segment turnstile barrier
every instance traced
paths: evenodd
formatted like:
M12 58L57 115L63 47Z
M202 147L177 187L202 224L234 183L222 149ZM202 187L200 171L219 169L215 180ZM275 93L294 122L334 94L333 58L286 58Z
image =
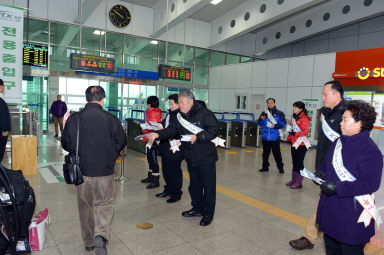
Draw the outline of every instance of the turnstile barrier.
M258 127L257 122L252 121L248 121L247 126L247 133L246 144L249 145L259 147L261 143L261 130L259 126Z
M246 121L232 120L231 123L231 146L235 146L243 148L246 147L246 141L247 127L247 123Z
M231 142L230 143L231 122L227 120L219 120L219 137L227 141L223 144L225 144L225 148L228 149L230 148Z

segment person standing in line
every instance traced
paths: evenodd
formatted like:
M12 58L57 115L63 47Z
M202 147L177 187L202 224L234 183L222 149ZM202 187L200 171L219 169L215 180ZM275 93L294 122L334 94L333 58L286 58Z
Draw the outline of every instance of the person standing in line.
M161 141L160 140L159 151L162 158L162 170L165 183L164 190L162 193L156 194L156 197L162 197L171 196L166 202L168 203L172 203L176 202L181 199L183 178L182 174L181 163L183 159L183 156L180 150L173 151L171 147L171 142L177 142L175 139L173 140L166 139ZM178 94L173 94L168 97L170 109L166 117L162 122L162 126L166 128L177 124L177 115L180 111L179 112L178 98Z
M205 108L195 100L194 94L188 90L179 94L179 106L180 112L177 116L178 123L163 130L157 131L151 135L150 139L153 140L159 138L159 140L170 139L180 136L182 136L181 150L187 163L188 170L190 177L190 184L188 189L190 193L191 199L192 209L182 212L182 217L199 217L203 216L200 222L201 227L211 224L215 213L216 195L216 163L218 156L216 146L211 140L217 137L219 133L219 128L217 120L214 114L209 110Z
M335 79L324 84L322 92L322 100L325 106L320 109L322 124L322 129L320 129L316 151L316 158L315 169L317 170L328 153L332 143L341 133L340 125L345 108L346 103L343 97L343 88L341 83ZM318 230L318 226L316 223L316 214L317 208L310 218L305 229L305 235L297 239L289 241L289 243L292 248L299 250L308 249L313 249L315 241L321 234ZM316 171L315 175L322 179L325 175L320 171Z
M63 130L63 124L64 116L67 111L67 107L65 102L61 101L61 95L57 95L57 101L54 101L51 106L50 110L51 114L52 112L55 129L55 137L58 137L58 126L60 126L60 134L62 134Z
M149 165L148 174L147 178L140 181L143 183L149 183L146 187L147 189L151 189L159 187L159 180L160 176L158 160L157 158L158 152L158 147L157 143L154 143L147 138L148 137L143 137L142 140L145 143L147 143L146 147L146 151L147 159ZM146 115L146 125L152 126L151 122L161 123L162 119L162 112L159 108L159 101L157 96L151 96L147 98L147 106L148 108L145 113ZM143 134L150 134L154 130L144 129L142 131Z
M3 159L6 148L7 141L8 139L8 135L11 128L10 121L10 115L8 107L6 102L0 96L0 164L2 160ZM4 94L5 89L3 80L1 78L0 80L0 94Z
M79 145L78 152L80 160L80 166L84 181L83 183L77 186L77 199L82 237L86 251L90 251L95 250L95 255L107 255L106 243L109 239L112 220L113 219L115 187L114 174L114 168L117 156L127 143L126 136L119 119L102 108L104 104L105 92L101 86L89 86L85 92L87 103L85 107L81 112L73 114L68 118L61 140L63 149L72 154L76 153L77 135L77 128L79 123Z
M291 151L293 167L292 172L292 179L286 185L293 189L297 189L302 188L302 183L303 177L300 173L300 170L304 169L304 161L305 155L310 145L307 137L309 133L311 119L308 115L305 105L302 101L298 101L293 104L293 113L290 124L291 129L288 136L287 141L292 143Z
M280 129L284 128L286 124L285 116L284 113L276 109L275 102L275 98L268 98L266 102L268 108L267 112L262 112L258 120L257 119L257 124L262 127L261 133L262 135L263 155L262 153L263 160L262 167L258 172L269 172L269 157L271 149L276 162L279 173L284 174L284 165L282 159L280 148Z

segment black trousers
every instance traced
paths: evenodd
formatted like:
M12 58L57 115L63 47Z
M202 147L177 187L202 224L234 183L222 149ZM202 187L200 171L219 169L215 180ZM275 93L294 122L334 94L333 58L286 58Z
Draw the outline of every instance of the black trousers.
M158 176L160 175L159 171L158 158L157 160L158 150L158 146L154 143L152 147L149 150L147 147L146 153L147 159L149 166L150 171L154 176Z
M304 169L304 160L307 149L305 146L300 146L296 149L295 147L291 147L291 151L293 167L293 171L300 172L300 170Z
M183 181L181 165L182 160L175 160L167 159L166 157L162 157L162 171L165 183L164 191L169 194L173 197L180 198L182 194L181 190Z
M278 169L283 169L283 165L281 153L280 148L280 141L270 141L262 140L263 148L263 155L262 153L263 161L263 169L268 169L270 164L269 163L269 156L272 148L272 152L276 162Z
M332 238L325 234L324 235L324 239L326 251L326 255L364 255L364 248L366 244L356 245L350 245L342 243Z
M213 162L202 165L196 167L192 167L188 165L188 169L190 177L190 181L189 190L192 202L191 203L193 207L201 211L205 215L212 217L214 216L216 197L216 164L217 163Z
M2 136L1 131L0 132L0 164L3 159L6 148L6 147L8 136Z

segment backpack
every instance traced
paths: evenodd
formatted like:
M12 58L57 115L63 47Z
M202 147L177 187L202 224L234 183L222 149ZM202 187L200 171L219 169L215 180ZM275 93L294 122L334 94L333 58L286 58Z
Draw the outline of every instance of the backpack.
M28 228L31 222L35 209L36 203L34 191L27 180L23 176L22 171L18 170L11 170L6 168L0 164L0 222L3 224L8 235L8 241L0 231L0 253L3 254L6 252L1 253L4 250L12 254L16 254L16 245L19 240L23 240L29 251L28 232L29 234Z

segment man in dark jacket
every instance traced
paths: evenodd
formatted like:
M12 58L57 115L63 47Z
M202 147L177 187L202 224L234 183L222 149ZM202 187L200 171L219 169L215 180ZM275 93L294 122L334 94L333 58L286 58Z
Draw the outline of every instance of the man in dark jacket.
M262 153L263 160L262 167L259 171L261 172L265 172L269 171L269 157L271 149L276 162L279 173L283 174L284 170L280 148L280 129L284 128L286 124L285 116L284 113L276 109L275 102L275 98L268 98L266 102L268 108L268 112L262 112L258 120L257 124L262 127L261 133L262 135L263 155Z
M165 139L160 142L159 149L160 154L162 158L162 169L164 180L166 184L162 193L156 194L156 197L162 197L171 196L167 201L167 203L172 203L176 202L181 199L182 191L182 187L183 179L181 165L183 158L182 152L176 148L171 147L171 142L173 146L180 140L173 139L175 140ZM177 125L177 114L179 113L178 98L178 94L173 94L168 97L169 101L170 108L166 118L163 119L162 124L163 127L166 128L170 126Z
M63 124L64 116L67 111L67 107L65 102L61 101L61 95L58 95L57 97L57 101L53 102L50 111L53 115L53 119L55 127L55 137L58 137L58 126L60 126L60 132L62 135L63 129Z
M343 97L343 88L340 82L336 81L329 81L323 86L322 99L324 106L319 110L324 117L324 119L331 129L338 134L341 134L341 129L340 125L345 108L346 103ZM306 229L305 235L298 239L292 240L289 243L292 247L298 250L309 249L313 248L315 240L322 234L318 231L318 227L316 223L316 217L317 207L314 213L309 220ZM327 136L324 132L323 127L319 133L317 146L316 149L316 158L315 169L317 170L328 153L333 141L328 138L330 135L329 131ZM319 172L314 173L320 178L324 178L324 173Z
M218 136L219 128L217 120L213 113L196 102L193 93L186 91L179 94L179 107L181 114L178 115L178 121L177 125L171 126L161 131L157 131L151 135L150 139L170 139L182 135L182 140L181 150L187 163L190 179L189 191L191 196L193 209L183 212L181 216L188 217L196 217L203 216L200 222L200 226L207 226L212 222L215 210L216 192L216 162L218 158L216 146L211 140Z
M83 240L87 251L96 250L97 255L107 254L106 247L106 243L109 238L110 229L113 215L113 202L115 190L114 181L114 167L118 153L126 146L126 139L124 131L118 118L111 114L103 110L105 91L101 86L89 86L86 91L86 95L87 103L83 111L71 115L67 122L61 139L63 148L70 153L76 153L77 125L79 121L79 147L78 151L80 159L80 166L85 182L77 187L77 195L79 215ZM94 219L94 209L96 209L96 214Z
M8 137L8 133L10 130L10 116L8 107L5 101L0 97L0 164L2 160L5 152ZM0 94L4 94L4 85L3 80L0 79Z

